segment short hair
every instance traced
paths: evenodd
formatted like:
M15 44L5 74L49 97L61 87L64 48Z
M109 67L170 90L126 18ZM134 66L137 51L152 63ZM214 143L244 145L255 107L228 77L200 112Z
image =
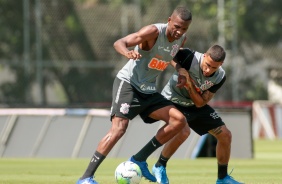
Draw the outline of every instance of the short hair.
M172 14L173 15L179 16L182 20L187 21L193 20L192 19L192 14L189 9L188 9L184 7L179 7L175 8L175 9Z
M214 45L208 49L207 53L211 58L213 61L218 62L223 62L225 60L226 54L225 50L220 46L218 45Z

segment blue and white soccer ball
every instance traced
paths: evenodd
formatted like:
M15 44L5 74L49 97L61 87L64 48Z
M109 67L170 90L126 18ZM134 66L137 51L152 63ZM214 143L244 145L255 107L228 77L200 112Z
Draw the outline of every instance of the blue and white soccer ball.
M141 170L138 165L130 161L127 161L120 163L117 167L115 171L115 178L117 183L120 184L139 184L141 180L142 176L142 174Z

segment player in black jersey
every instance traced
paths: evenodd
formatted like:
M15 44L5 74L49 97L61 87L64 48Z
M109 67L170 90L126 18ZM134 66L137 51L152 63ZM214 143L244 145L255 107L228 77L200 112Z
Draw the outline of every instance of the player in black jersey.
M208 49L206 53L201 53L188 48L182 49L178 52L174 59L176 67L179 73L175 72L161 93L168 99L171 100L174 104L185 116L188 122L185 128L166 144L165 145L157 162L153 167L153 173L160 184L170 184L166 172L166 168L167 162L179 147L188 137L190 133L190 128L200 135L208 133L212 135L217 139L216 154L218 165L218 178L215 184L241 184L227 174L227 169L230 156L232 134L231 133L222 120L212 107L207 104L214 96L216 92L226 80L225 72L222 67L226 54L223 48L217 44Z

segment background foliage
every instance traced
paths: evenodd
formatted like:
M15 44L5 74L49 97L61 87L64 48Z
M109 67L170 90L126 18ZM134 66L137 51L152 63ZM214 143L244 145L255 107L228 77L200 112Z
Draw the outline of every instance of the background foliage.
M112 46L115 40L135 31L148 24L160 22L166 22L174 8L180 5L188 6L193 15L193 22L187 33L188 37L187 46L204 53L211 44L218 43L223 44L228 53L228 57L224 65L228 77L225 86L217 94L215 100L222 101L250 101L258 99L268 99L267 88L269 77L269 70L273 68L282 68L282 14L281 10L282 1L270 0L217 0L173 0L169 1L159 0L151 1L145 0L30 0L14 1L0 0L0 41L0 103L4 106L60 106L109 107L111 100L111 93L113 78L126 61L123 57L117 54ZM159 83L160 89L165 83L172 73L171 69L162 75ZM218 16L219 2L224 2L222 18ZM282 86L281 76L275 80ZM222 33L219 28L220 24L225 26ZM224 42L219 42L219 37L223 38Z

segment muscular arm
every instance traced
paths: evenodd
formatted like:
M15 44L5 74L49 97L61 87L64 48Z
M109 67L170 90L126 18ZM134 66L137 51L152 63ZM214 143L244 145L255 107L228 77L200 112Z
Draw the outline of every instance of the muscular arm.
M214 93L211 92L207 90L205 91L201 94L198 93L195 88L194 85L189 85L185 86L188 91L189 94L196 107L201 107L205 105L214 97Z
M182 67L177 63L173 60L169 63L175 68L175 69L178 73L178 82L176 86L180 88L183 88L184 87L186 83L186 79L185 76L184 76L179 73Z
M179 71L180 77L180 75L185 77L186 79L186 83L185 88L186 88L188 92L190 97L194 103L196 107L201 107L205 105L213 98L215 93L213 93L207 90L205 91L201 94L198 93L193 82L188 73L184 68L179 69Z
M150 50L153 46L154 45L159 33L159 32L156 26L152 25L149 25L142 28L137 32L130 34L118 40L114 43L114 48L115 48L117 52L126 57L129 59L137 59L141 57L141 55L137 52L133 50L129 50L128 48L131 47L138 45L139 45L140 48L144 50Z

